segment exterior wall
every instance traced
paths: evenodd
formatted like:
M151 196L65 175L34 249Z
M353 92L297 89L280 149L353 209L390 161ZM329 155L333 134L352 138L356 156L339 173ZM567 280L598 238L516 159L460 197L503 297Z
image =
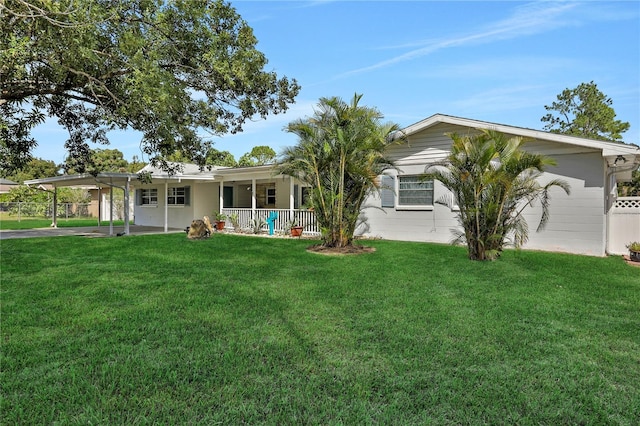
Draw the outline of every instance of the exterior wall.
M169 205L167 209L169 228L183 228L190 225L193 219L200 219L206 215L211 216L213 212L218 210L219 201L218 192L218 183L172 183L168 184L168 188L186 186L190 186L190 205L180 206ZM156 205L135 205L135 224L142 225L164 227L165 216L166 197L165 186L163 183L136 187L136 189L147 188L157 188L158 192L158 204Z
M290 178L280 178L275 180L276 196L276 202L275 209L288 209L290 206Z
M525 149L554 157L558 164L548 169L542 179L547 182L552 179L563 179L571 185L571 195L567 196L561 188L553 188L551 194L550 219L545 229L540 232L536 232L541 215L540 205L527 208L525 214L529 227L529 241L523 248L568 252L601 256L605 254L605 227L604 182L605 164L600 152L592 149L557 144L541 141L533 141L525 144ZM418 241L446 243L452 240L451 228L458 228L456 212L443 205L435 204L431 209L408 211L395 208L382 208L380 195L369 196L362 214L363 223L358 229L357 234L394 240ZM440 124L410 137L408 142L391 148L390 154L398 167L398 171L387 171L388 175L405 174L422 174L427 165L446 157L451 147L451 142L444 132L470 133L469 129ZM436 181L434 187L434 201L449 191Z
M540 205L527 209L525 216L530 226L530 239L525 248L552 251L560 251L599 256L605 256L606 240L606 222L604 188L605 162L599 152L586 153L565 154L556 156L557 166L549 168L543 179L547 182L551 179L563 179L569 183L572 192L568 197L560 188L554 188L551 193L550 210L550 219L543 231L535 232L541 216Z
M191 185L191 206L193 210L193 215L187 225L181 226L183 227L189 225L193 219L201 219L205 216L208 216L213 221L213 213L219 211L219 183L195 183Z
M252 200L252 194L250 189L251 183L247 184L243 184L234 186L234 207L238 207L251 208ZM249 188L249 190L246 189Z

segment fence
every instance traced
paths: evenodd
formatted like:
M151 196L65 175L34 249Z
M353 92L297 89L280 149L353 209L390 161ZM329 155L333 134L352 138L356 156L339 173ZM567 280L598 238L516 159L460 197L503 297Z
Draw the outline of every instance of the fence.
M4 216L7 215L12 218L16 218L19 221L28 218L47 218L52 219L53 215L53 203L14 202L4 202L0 204L0 211ZM57 203L57 217L66 219L77 218L90 218L96 216L92 212L92 203Z
M628 252L626 245L634 241L640 241L640 197L618 197L609 214L609 239L608 250L610 254L624 254Z
M303 226L305 233L312 234L320 234L315 217L314 212L309 210L268 209L258 209L254 210L247 208L224 208L223 213L229 217L235 215L238 217L238 223L241 229L252 229L256 226L260 225L263 230L267 229L266 219L273 213L277 213L277 217L274 222L274 231L279 232L287 232L293 219L295 219L298 225ZM232 227L230 220L227 220L225 226Z

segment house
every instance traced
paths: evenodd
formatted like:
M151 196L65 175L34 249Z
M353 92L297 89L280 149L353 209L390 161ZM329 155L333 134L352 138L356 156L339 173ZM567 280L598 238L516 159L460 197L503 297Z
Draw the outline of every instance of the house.
M12 189L18 186L19 184L10 180L2 178L0 178L0 194L7 193L9 193L11 189Z
M467 134L489 129L526 139L525 149L553 157L558 164L543 174L543 179L563 179L571 185L570 196L556 188L552 189L550 219L543 232L535 232L541 213L540 206L533 206L524 211L530 228L530 239L524 248L602 256L608 253L621 254L626 252L625 244L633 240L640 240L640 198L617 198L617 182L630 181L632 171L640 167L640 150L637 146L581 138L445 115L437 114L403 129L405 141L389 147L389 155L396 163L398 169L386 171L380 178L385 189L369 197L361 213L362 222L356 232L360 236L399 240L447 243L452 239L451 228L457 227L456 211L434 202L449 192L438 182L424 182L418 179L428 165L446 157L452 147L448 133ZM127 191L135 189L134 217L137 225L182 229L194 219L212 215L216 212L237 216L241 227L251 227L252 222L276 213L275 230L283 230L294 216L304 224L306 232L319 233L312 212L302 208L308 188L291 177L280 175L270 165L244 168L217 167L201 170L195 165L185 164L179 173L172 174L147 166L142 171L150 173L151 181L143 184L135 174L111 174L97 177ZM69 185L74 180L68 177Z
M236 215L242 228L251 228L254 221L264 221L274 212L278 214L274 224L275 230L284 230L292 219L296 218L305 224L307 232L317 233L313 213L306 209L301 209L301 202L306 194L306 188L294 179L275 173L272 165L238 168L215 167L203 170L192 164L182 164L182 170L174 175L147 165L141 172L151 173L151 182L136 185L135 218L137 224L170 228L182 228L190 224L194 218L211 217L215 213L223 213L228 216ZM227 227L231 226L227 220ZM160 195L167 194L166 198Z
M640 150L637 146L579 138L540 131L438 114L403 129L407 142L389 147L389 155L396 163L398 170L388 171L383 178L395 191L382 191L380 196L371 197L363 213L363 224L360 229L361 234L389 239L413 241L449 242L452 237L450 229L458 226L455 217L455 211L434 202L448 192L439 182L426 182L419 185L425 193L419 203L403 197L404 187L413 186L428 165L446 157L450 151L452 142L446 133L471 134L481 129L492 129L506 134L526 138L525 149L555 158L557 165L548 169L543 176L544 180L563 179L571 185L571 195L566 195L560 188L552 188L549 220L543 232L535 232L541 216L540 205L528 208L525 213L530 230L529 241L524 248L602 256L608 253L626 253L625 244L633 240L640 241L640 199L617 199L617 182L630 181L632 171L640 167Z

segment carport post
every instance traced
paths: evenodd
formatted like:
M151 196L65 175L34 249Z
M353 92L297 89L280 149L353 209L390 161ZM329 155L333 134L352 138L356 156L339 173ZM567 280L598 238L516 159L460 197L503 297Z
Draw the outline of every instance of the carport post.
M58 187L54 186L53 197L53 214L51 227L56 228L57 228L57 188Z
M168 234L168 181L165 181L164 188L164 195L163 200L164 198L164 232Z
M113 234L113 192L114 188L113 183L111 178L110 180L110 215L109 219L110 223L110 228L109 235L112 236Z
M130 204L129 206L130 188L130 178L128 177L125 184L124 193L124 231L125 235L129 235L129 212Z

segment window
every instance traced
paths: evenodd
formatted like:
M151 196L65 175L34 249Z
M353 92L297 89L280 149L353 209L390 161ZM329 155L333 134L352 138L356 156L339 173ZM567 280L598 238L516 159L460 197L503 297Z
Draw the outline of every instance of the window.
M138 205L158 205L158 190L155 188L151 188L147 189L139 189L139 196Z
M432 206L433 204L434 188L432 180L424 180L417 176L399 176L398 199L398 206Z
M267 188L266 191L266 204L268 205L272 205L276 203L276 189L274 188Z
M175 187L173 188L168 188L167 199L167 205L183 205L188 204L186 200L187 200L187 187Z

